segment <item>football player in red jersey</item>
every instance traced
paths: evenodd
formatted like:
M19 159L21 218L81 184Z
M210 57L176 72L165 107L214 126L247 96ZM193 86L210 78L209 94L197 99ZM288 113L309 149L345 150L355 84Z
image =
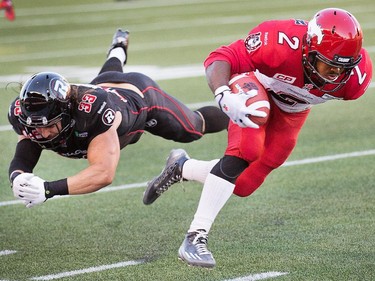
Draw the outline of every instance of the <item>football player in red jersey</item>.
M0 10L4 9L5 11L5 16L9 21L13 21L15 18L15 13L13 4L11 0L2 0L0 4Z
M200 139L204 134L217 132L227 128L229 119L217 106L206 106L193 111L161 89L151 78L141 73L123 73L123 65L127 60L128 32L119 29L115 34L106 61L97 77L89 84L70 84L62 75L52 72L43 72L35 74L25 82L18 97L10 105L8 118L19 138L14 157L9 166L9 176L15 197L21 199L28 208L42 203L55 195L82 194L93 192L111 183L114 178L120 155L120 149L139 140L144 131L177 142L190 142ZM88 167L70 177L54 181L46 181L32 173L39 159L43 149L49 149L65 157L72 158L84 158L88 160Z
M310 111L311 106L331 100L355 100L364 94L372 79L372 63L368 52L362 47L363 35L360 25L354 16L345 10L334 8L318 11L310 21L294 19L284 20L272 20L261 23L250 31L246 38L238 40L226 46L222 46L211 52L204 62L208 84L223 111L230 117L231 121L228 130L228 145L224 155L220 160L204 161L190 159L184 150L173 150L162 173L149 183L143 198L144 204L151 204L174 183L183 179L201 181L204 185L197 211L179 251L179 257L190 265L209 267L215 266L215 261L207 246L208 233L217 215L232 194L244 197L251 195L263 182L269 173L283 164L291 153L297 142L298 135ZM271 105L270 115L266 124L256 129L247 116L253 114L244 104L247 99L246 95L232 95L228 83L232 74L245 72L254 72L256 78L268 92Z

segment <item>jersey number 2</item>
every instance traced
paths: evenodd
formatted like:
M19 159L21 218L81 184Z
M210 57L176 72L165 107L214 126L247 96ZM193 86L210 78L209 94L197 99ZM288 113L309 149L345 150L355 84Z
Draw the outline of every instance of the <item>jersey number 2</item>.
M283 45L285 41L289 47L294 50L297 50L299 47L300 41L298 37L294 36L291 38L288 37L285 33L281 32L279 32L278 35L278 44L279 44Z

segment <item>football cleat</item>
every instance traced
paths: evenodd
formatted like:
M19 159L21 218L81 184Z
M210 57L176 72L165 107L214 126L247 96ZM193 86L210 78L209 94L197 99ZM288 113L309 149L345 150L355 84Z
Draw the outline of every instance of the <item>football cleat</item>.
M126 58L127 58L127 51L129 43L129 31L123 31L119 28L114 35L112 41L112 43L108 51L107 56L108 57L111 51L112 50L118 47L120 47L124 50ZM125 62L126 64L126 59Z
M149 205L153 203L163 192L167 191L169 187L175 183L183 181L182 172L182 168L184 163L189 159L190 159L188 155L185 150L181 149L175 149L171 151L169 156L167 159L165 167L160 174L148 183L146 190L143 197L143 202L145 205Z
M184 240L179 249L179 258L185 262L189 265L210 268L214 267L216 264L215 260L211 252L207 248L208 237L208 233L204 230L200 229L193 232L187 233Z
M11 0L2 0L2 2L0 4L0 9L4 9L5 10L5 14L6 18L10 21L13 21L15 18L15 14L13 4Z

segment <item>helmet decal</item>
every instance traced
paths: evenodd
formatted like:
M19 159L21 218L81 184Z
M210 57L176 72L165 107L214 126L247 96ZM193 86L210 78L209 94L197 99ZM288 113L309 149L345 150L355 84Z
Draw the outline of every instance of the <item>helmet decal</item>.
M309 22L308 27L308 31L307 40L311 40L309 39L313 37L313 36L317 36L317 44L321 44L324 35L322 31L320 26L317 23L317 18L315 17Z
M61 99L65 100L69 91L69 84L59 78L52 78L50 82L50 89L53 94L57 97Z

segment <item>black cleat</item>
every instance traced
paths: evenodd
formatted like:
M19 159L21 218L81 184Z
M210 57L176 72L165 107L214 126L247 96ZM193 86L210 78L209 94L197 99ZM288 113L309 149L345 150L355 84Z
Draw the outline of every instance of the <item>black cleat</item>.
M119 28L114 35L112 41L112 43L108 51L107 56L108 57L111 50L112 50L115 48L120 47L124 50L126 58L127 58L127 51L129 43L129 31L123 31ZM126 59L125 62L126 64Z
M185 150L181 149L175 149L171 151L169 156L166 162L166 166L159 175L149 182L146 190L143 197L143 202L145 205L149 205L153 203L163 192L167 191L169 187L175 183L183 181L182 172L182 168L184 163L189 159L190 159L188 155Z

